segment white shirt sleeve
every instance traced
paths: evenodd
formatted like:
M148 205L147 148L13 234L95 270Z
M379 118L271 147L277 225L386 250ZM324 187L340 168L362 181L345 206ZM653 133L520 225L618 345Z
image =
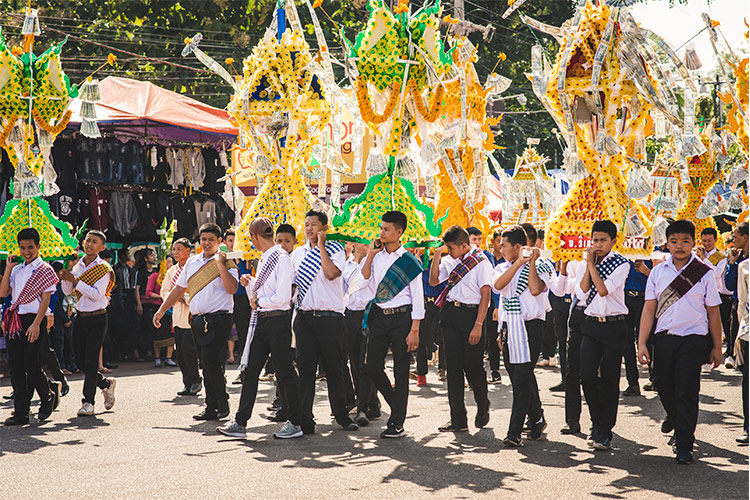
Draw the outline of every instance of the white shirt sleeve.
M604 285L609 292L619 288L620 289L624 289L625 282L629 273L630 269L629 265L623 264L615 269L605 281L604 279Z
M422 320L425 316L424 297L422 277L421 273L416 277L415 277L409 285L412 301L412 309L411 316L412 320Z
M291 263L289 258L280 258L274 271L275 286L273 287L274 293L268 298L264 297L259 299L258 303L261 309L266 308L270 305L282 304L286 304L290 302L292 297L292 278Z
M705 301L705 305L709 307L714 306L719 306L722 302L716 285L716 281L711 273L706 273L701 280L705 282L706 288Z
M656 278L658 275L658 271L652 270L647 279L647 283L646 284L644 300L657 300L656 287Z

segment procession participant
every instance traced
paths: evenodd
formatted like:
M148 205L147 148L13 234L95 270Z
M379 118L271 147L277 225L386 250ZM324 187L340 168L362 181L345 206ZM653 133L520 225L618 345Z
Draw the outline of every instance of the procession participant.
M522 434L524 421L527 417L531 423L528 439L539 440L547 425L541 404L534 368L541 352L547 303L544 295L548 288L552 271L545 263L539 261L539 249L524 244L528 242L524 229L520 226L513 226L502 232L502 252L506 261L495 268L493 278L493 288L500 292L502 307L499 323L507 332L507 338L500 337L497 342L503 350L503 358L513 386L512 410L507 435L503 441L506 446L516 447L523 445Z
M488 320L485 321L486 349L489 361L490 369L490 375L489 384L502 384L502 379L500 372L500 348L497 341L499 334L499 326L498 321L500 308L500 295L492 289L490 305L487 315ZM496 266L504 261L502 254L502 231L498 230L493 233L492 246L492 252L489 253L488 258L493 270Z
M640 326L639 345L639 360L646 365L651 358L646 343L653 330L654 334L653 365L654 383L666 412L675 429L676 460L678 464L689 464L694 460L692 455L698 414L701 365L707 360L715 367L722 363L720 304L721 300L717 292L715 278L710 268L691 253L695 242L695 226L690 220L679 220L671 223L666 229L667 245L671 254L666 261L652 270L647 282L645 300Z
M625 284L625 304L628 310L626 321L626 329L625 347L623 355L626 372L627 388L621 393L625 396L635 396L640 395L639 374L636 359L636 347L638 340L639 324L643 308L646 284L652 266L652 262L639 259L634 262L629 261L629 272Z
M305 216L305 236L308 242L292 252L291 257L295 275L297 313L293 327L295 333L299 379L302 422L301 427L305 434L314 434L316 424L313 413L317 369L319 362L326 374L330 405L337 423L347 431L358 430L357 424L349 417L346 402L346 364L344 350L345 325L342 271L346 263L343 245L334 241L325 241L329 217L324 213L311 210Z
M630 269L626 258L612 250L617 241L617 227L609 220L594 221L591 234L592 244L584 253L585 269L576 290L579 301L585 305L582 329L580 373L583 390L589 409L593 429L587 443L596 450L607 450L611 448L612 430L616 422L619 399L619 382L627 329L626 318L628 311L624 299L624 286Z
M364 373L390 405L391 413L386 429L381 433L381 438L399 438L405 435L403 426L406 416L409 387L409 352L416 350L419 344L420 321L425 317L421 262L401 245L401 238L407 227L408 221L406 215L398 211L388 211L382 215L380 237L373 242L361 270L363 278L369 282L370 296L374 298L367 304L363 320L363 327L367 336L365 350ZM385 372L385 359L389 348L393 355L394 386ZM369 397L363 392L361 401L369 401Z
M547 310L545 318L545 322L544 335L542 345L541 359L538 361L537 366L544 367L554 367L558 366L557 360L558 340L558 336L555 329L555 319L552 304L554 295L551 290L545 295L547 302ZM534 246L541 251L545 249L544 241L545 233L544 228L537 230L537 237ZM553 278L554 276L555 263L548 258L540 257L539 261L546 264L549 269L553 270Z
M739 326L737 308L738 301L737 288L738 264L748 258L748 250L750 246L750 240L748 236L748 222L742 222L736 226L733 232L734 246L730 251L724 276L724 280L727 290L732 292L731 322L728 333L725 332L727 340L727 349L725 365L728 368L735 368L734 355L734 346Z
M566 387L568 355L567 345L568 339L568 321L572 302L571 291L569 285L570 281L568 275L568 261L558 261L552 265L555 271L552 276L549 287L549 299L551 310L551 316L552 324L557 343L557 348L559 353L560 361L561 382L554 386L550 387L550 391L557 392L564 392Z
M737 364L742 373L742 394L743 416L743 434L736 438L736 442L740 445L748 445L749 440L748 437L748 335L750 331L750 310L748 304L748 279L750 276L750 261L744 260L738 267L738 312L739 326L737 338L735 346L735 352L737 356Z
M275 243L281 246L283 250L290 254L291 254L296 244L296 232L293 226L289 224L280 224L276 230Z
M351 376L352 396L358 409L360 407L358 403L363 393L370 394L370 400L361 406L366 409L362 411L358 410L354 420L361 427L369 425L370 421L380 417L380 402L376 391L371 386L372 382L361 374L362 369L364 352L364 340L362 325L365 307L369 301L367 283L362 277L361 268L369 246L354 242L353 250L345 265L343 273L344 284L347 295L347 304L345 312L346 338L346 349L349 362L349 371ZM366 389L362 389L362 384L367 385Z
M47 378L42 370L42 349L49 345L41 340L48 335L45 316L50 313L49 309L50 297L56 289L58 278L53 268L39 257L40 239L38 231L33 228L24 228L17 234L17 241L20 255L24 261L22 265L17 261L18 257L14 255L8 256L6 270L0 282L0 298L4 299L11 295L11 305L5 312L2 323L10 365L11 383L14 393L14 414L4 421L5 426L26 425L29 421L30 400L34 390L39 394L41 402L38 415L40 421L47 420L59 402L59 393L51 390Z
M223 364L226 358L226 350L232 324L233 296L238 286L238 271L233 261L227 259L226 253L219 250L222 232L219 226L213 223L204 223L199 230L201 253L191 256L186 262L172 290L154 315L153 323L158 329L162 318L168 309L172 307L184 296L185 292L189 292L189 309L192 316L190 323L192 333L199 349L205 388L205 409L192 417L196 420L221 420L229 415L228 397L223 369Z
M441 381L445 380L445 351L444 342L440 325L440 309L434 304L445 286L444 282L434 287L429 284L429 266L422 271L422 276L425 310L425 316L420 323L420 339L416 354L416 370L410 373L410 378L416 376L416 387L426 387L429 362L435 351L436 343L440 343L437 350L438 379ZM429 258L429 248L424 250Z
M65 294L74 294L77 298L77 316L73 329L73 345L76 365L85 372L82 406L78 411L79 416L94 416L95 391L98 386L102 391L105 409L109 410L114 406L116 379L103 377L98 371L99 361L99 354L107 327L107 308L109 304L109 295L115 283L115 275L111 267L99 257L99 252L106 247L106 236L99 230L88 231L82 245L85 256L73 267L72 271L62 270L63 290Z
M235 350L242 352L245 344L245 340L248 330L251 313L251 309L245 287L239 286L237 291L233 296L233 320L237 335L236 341L230 337L228 341L228 355L227 364L235 364ZM230 228L224 234L224 241L229 252L233 252L236 235L235 230ZM243 259L233 259L237 266L239 277L250 273L248 262Z
M446 348L446 359L450 421L438 429L442 432L460 432L468 430L467 413L464 401L464 376L469 382L477 407L475 426L482 429L489 421L489 406L486 372L484 368L484 324L491 296L492 267L482 250L469 243L469 233L460 226L452 226L442 235L446 248L436 249L430 268L430 285L434 286L446 281L446 286L436 301L436 306L441 308L440 321ZM447 258L442 258L442 252L447 249Z
M202 380L199 374L199 361L194 337L190 327L189 293L185 293L172 307L172 317L175 340L176 339L178 364L182 375L183 389L177 393L181 396L196 395L202 387ZM179 238L172 244L172 255L177 263L167 270L160 292L163 300L167 298L176 285L179 278L192 251L192 243L186 238Z
M243 382L239 406L234 419L216 429L219 433L233 437L246 438L246 424L251 417L257 394L258 378L270 355L273 359L277 383L285 405L282 409L288 419L282 429L273 435L278 438L294 438L303 436L299 408L298 379L292 363L291 308L293 273L291 257L281 246L274 243L274 232L271 220L264 217L257 217L249 224L248 230L251 243L261 254L255 279L243 274L241 281L246 288L252 310L247 339L240 364Z

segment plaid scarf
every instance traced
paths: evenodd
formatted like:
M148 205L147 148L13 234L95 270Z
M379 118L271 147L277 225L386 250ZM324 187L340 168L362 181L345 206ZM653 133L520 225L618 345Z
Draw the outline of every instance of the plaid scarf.
M404 252L389 268L386 272L383 278L377 287L375 296L366 306L363 318L363 335L369 334L368 325L368 319L370 311L375 304L384 303L391 300L410 284L416 277L421 275L422 271L422 264L418 258L409 252Z
M105 292L106 297L109 297L111 292L115 285L115 274L110 265L105 262L101 262L85 271L84 273L77 277L79 281L81 281L90 286L94 286L100 279L109 274L110 279ZM73 294L77 299L81 299L82 293L79 291L74 289Z
M258 270L256 279L251 290L251 294L249 298L252 299L263 286L277 266L282 250L280 246L276 246L270 254L267 259L263 260L262 265ZM249 365L250 347L254 334L257 325L258 317L257 309L252 309L247 335L239 368L241 372Z
M18 296L5 313L2 323L5 334L11 339L17 339L22 328L22 325L17 310L20 305L31 303L40 297L46 289L57 284L59 280L53 268L47 262L42 262L38 268L34 270L22 289Z
M528 287L529 265L525 264L521 269L516 288L515 294L509 298L501 296L503 309L506 316L505 318L508 330L507 337L507 343L509 355L509 362L512 364L519 364L531 362L530 350L528 340L528 334L522 314L522 310L520 298L522 294ZM553 272L546 263L541 261L536 261L536 269L538 274L550 274Z
M483 261L487 259L483 251L479 248L475 248L461 261L454 268L449 275L446 286L435 301L436 306L441 307L445 304L448 295L451 289L456 285L474 268Z
M606 258L596 265L597 271L603 282L621 265L628 263L627 259L621 255L614 252L610 257ZM591 288L586 300L586 306L590 305L596 295L597 289L592 279L591 281Z
M300 307L304 298L309 290L314 279L322 267L321 255L319 249L316 245L312 250L308 252L300 263L295 280L295 284L297 287L296 307ZM344 250L343 245L335 241L325 241L325 247L328 255L332 257L340 251Z

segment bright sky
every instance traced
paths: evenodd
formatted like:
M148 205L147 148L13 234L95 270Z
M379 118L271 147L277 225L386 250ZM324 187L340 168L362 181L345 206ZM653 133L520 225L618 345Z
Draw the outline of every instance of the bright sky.
M642 27L649 29L664 39L675 50L706 26L701 17L701 13L707 12L712 19L720 22L720 28L735 53L748 52L748 40L743 37L746 29L744 22L746 18L750 23L750 3L746 0L714 0L710 3L706 0L690 0L684 5L677 4L670 8L668 0L651 0L645 3L637 3L630 8L634 18ZM708 31L704 31L692 41L703 65L700 72L710 71L717 65L709 39ZM728 52L720 33L717 45L720 52ZM684 59L685 49L683 46L677 53L680 58Z

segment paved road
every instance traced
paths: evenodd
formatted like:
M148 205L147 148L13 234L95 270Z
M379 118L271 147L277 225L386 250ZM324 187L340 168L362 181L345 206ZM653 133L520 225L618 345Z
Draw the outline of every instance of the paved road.
M190 418L199 408L203 398L175 397L180 387L180 371L128 363L118 369L117 403L112 412L104 412L99 395L96 417L76 418L82 381L79 375L71 378L71 391L48 423L16 428L0 428L0 498L14 499L63 498L200 498L321 499L508 498L520 493L526 498L678 498L709 499L748 498L748 448L737 447L734 441L741 428L740 373L722 367L703 379L695 464L675 466L667 438L658 431L664 413L655 394L622 398L612 452L594 452L587 449L584 437L559 434L564 421L562 395L547 390L560 379L557 368L537 369L546 416L550 424L544 440L509 450L502 445L510 413L511 391L507 381L490 389L493 408L489 428L458 435L438 433L436 428L448 419L446 388L431 371L426 388L411 387L406 439L380 440L383 419L353 434L342 431L330 420L324 382L319 383L316 410L319 434L289 441L278 442L269 435L279 427L256 414L252 418L247 442L217 436L214 423L198 423ZM257 410L262 414L272 397L273 385L261 382ZM231 408L238 408L239 386L231 386ZM0 395L9 393L9 379L0 380ZM0 403L0 417L9 416L10 404ZM467 393L471 422L475 408Z

